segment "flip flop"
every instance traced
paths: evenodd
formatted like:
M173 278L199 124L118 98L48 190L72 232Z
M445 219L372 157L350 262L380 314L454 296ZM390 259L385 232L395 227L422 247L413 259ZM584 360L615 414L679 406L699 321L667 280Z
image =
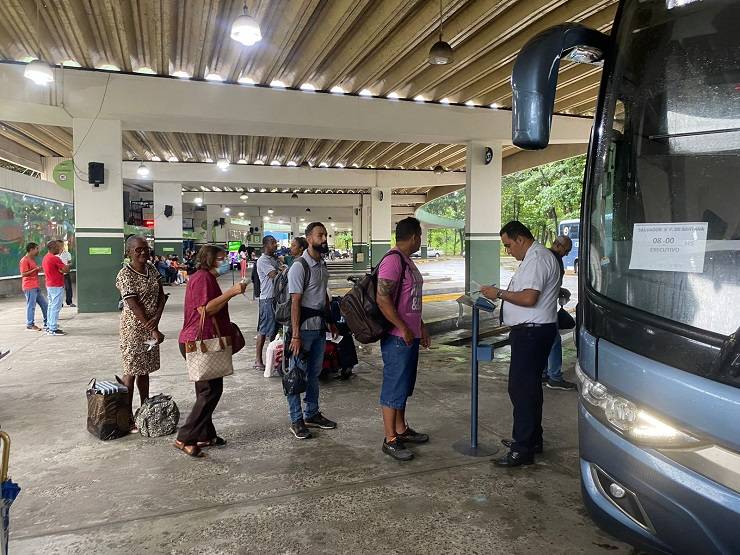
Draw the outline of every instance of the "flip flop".
M197 442L196 446L200 448L209 447L221 447L227 444L226 440L218 436L215 437L215 438L205 442Z
M197 445L187 445L177 439L174 444L173 443L174 447L182 451L186 454L192 457L197 458L201 458L205 456L205 455Z
M266 367L265 366L264 364L261 365L256 363L253 365L253 369L261 370L264 371Z

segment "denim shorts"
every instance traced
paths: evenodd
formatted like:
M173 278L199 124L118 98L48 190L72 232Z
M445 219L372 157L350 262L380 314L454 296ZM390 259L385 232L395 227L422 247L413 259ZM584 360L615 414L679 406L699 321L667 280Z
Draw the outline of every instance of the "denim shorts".
M258 333L269 338L273 336L276 332L277 328L272 298L268 299L259 299L259 306Z
M380 404L386 407L400 410L405 409L407 399L412 395L416 381L420 340L416 338L411 345L407 345L403 338L389 334L380 341L384 367L380 398Z

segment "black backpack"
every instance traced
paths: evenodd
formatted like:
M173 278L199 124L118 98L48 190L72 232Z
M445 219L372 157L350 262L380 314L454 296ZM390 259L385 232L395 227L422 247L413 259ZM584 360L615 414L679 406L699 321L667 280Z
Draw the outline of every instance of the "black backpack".
M253 265L251 276L251 280L253 284L253 298L259 298L261 290L261 286L259 276L257 270L257 265L256 260Z
M397 251L388 251L370 274L366 274L362 279L358 281L348 293L343 296L340 305L341 314L345 318L347 325L357 340L364 344L372 343L381 339L392 326L383 315L376 301L378 272L381 263L388 255L398 255L401 260L401 270L400 277L396 292L395 304L397 305L400 295L407 264L402 254Z
M292 297L289 292L288 270L284 270L277 275L274 280L274 291L273 304L276 322L281 325L286 325L290 323L291 319L291 313ZM304 278L303 289L304 293L309 284L311 275L310 268L306 260L302 257L298 257L293 263L300 263L304 269Z

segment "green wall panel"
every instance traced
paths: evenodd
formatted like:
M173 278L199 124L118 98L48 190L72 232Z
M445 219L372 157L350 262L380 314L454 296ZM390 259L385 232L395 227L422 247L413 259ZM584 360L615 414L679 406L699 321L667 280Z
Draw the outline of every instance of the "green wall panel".
M122 266L124 243L123 237L77 237L77 304L79 313L114 312L118 310L119 293L115 286L115 279ZM109 249L110 254L90 254L91 250L95 252L107 253Z
M471 292L471 279L482 285L491 285L495 284L500 286L500 240L496 239L487 239L475 240L465 239L466 292Z

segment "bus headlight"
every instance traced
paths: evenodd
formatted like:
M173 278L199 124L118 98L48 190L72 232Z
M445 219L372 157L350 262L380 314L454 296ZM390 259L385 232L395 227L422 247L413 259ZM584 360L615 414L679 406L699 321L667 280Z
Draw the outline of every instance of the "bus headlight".
M581 397L584 401L584 407L596 418L633 442L643 445L656 448L669 448L694 447L703 442L698 439L670 425L623 397L610 393L604 385L591 379L585 375L577 363L576 370Z

